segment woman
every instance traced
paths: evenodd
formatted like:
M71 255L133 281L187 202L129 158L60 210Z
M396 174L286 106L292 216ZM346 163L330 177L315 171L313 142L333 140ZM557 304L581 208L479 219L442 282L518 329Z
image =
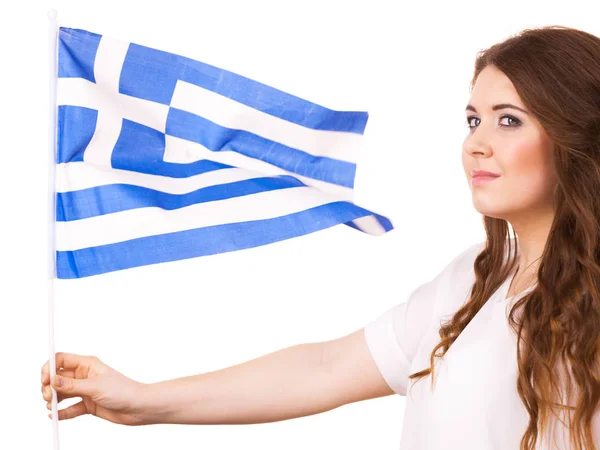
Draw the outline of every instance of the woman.
M150 384L133 381L92 356L56 353L60 377L52 381L60 400L82 396L82 401L58 412L60 421L88 413L119 424L134 425L163 423L221 424L273 422L320 413L353 402L395 394L408 395L400 449L555 449L600 450L600 139L600 39L583 31L554 26L526 30L478 54L466 113L469 130L463 146L462 162L475 207L484 217L487 241L470 246L457 256L436 277L415 289L404 303L398 304L359 330L335 340L293 346L232 367L213 372ZM48 361L42 368L42 393L48 403L51 399ZM430 383L417 383L429 375ZM515 234L510 239L509 222Z

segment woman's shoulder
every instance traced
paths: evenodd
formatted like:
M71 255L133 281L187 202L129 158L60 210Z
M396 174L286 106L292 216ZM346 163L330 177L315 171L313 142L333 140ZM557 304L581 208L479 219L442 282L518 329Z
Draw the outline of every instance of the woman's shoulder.
M461 250L445 267L443 271L446 275L445 278L449 281L456 282L457 279L464 278L470 278L471 273L472 271L474 276L474 263L476 258L485 247L487 241L481 241L469 245Z
M474 263L477 256L485 247L487 242L483 241L469 245L461 250L444 268L436 277L437 293L436 312L443 315L448 314L459 308L468 298L475 279Z

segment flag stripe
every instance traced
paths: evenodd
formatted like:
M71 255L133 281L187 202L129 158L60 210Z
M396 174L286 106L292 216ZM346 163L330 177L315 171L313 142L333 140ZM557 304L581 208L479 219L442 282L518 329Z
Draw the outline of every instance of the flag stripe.
M351 163L356 163L358 150L363 136L355 133L342 133L334 131L312 129L268 114L213 92L180 80L177 82L170 106L177 109L199 116L227 129L244 130L264 138L307 153L314 156L323 156Z
M138 208L157 207L166 210L172 210L196 204L228 199L273 190L302 186L301 182L290 176L280 177L259 177L246 180L205 187L186 194L171 194L138 186L123 184L116 184L57 194L57 213L56 220L60 222L79 220L106 214L110 214Z
M118 169L105 170L83 162L74 162L57 165L56 182L56 191L59 193L86 189L113 184L127 184L139 186L174 194L185 194L208 186L228 183L260 177L266 175L270 176L287 175L288 173L273 166L267 172L264 165L257 161L256 170L245 170L235 167L223 168L211 162L212 169L203 173L183 178L176 178ZM303 184L313 186L322 191L336 196L340 200L352 201L353 195L352 189L313 180L295 175ZM203 148L198 144L188 145L182 149L175 141L185 143L186 141L171 137L167 142L167 150L174 154L168 153L164 158L171 157L175 160L184 157L192 150ZM219 163L236 167L236 159L243 157L232 152L221 152ZM177 154L181 150L182 155Z
M251 248L315 232L344 222L348 222L372 213L364 209L346 202L333 202L281 217L245 222L211 226L174 233L170 233L134 239L122 242L71 251L57 251L57 272L59 278L78 278L135 267Z
M199 116L171 107L167 120L167 134L200 144L212 151L233 151L246 156L264 161L290 172L303 176L347 187L353 187L356 168L355 164L326 157L317 157L300 150L269 140L250 132L225 128Z
M353 197L353 188L327 182L299 175L282 169L259 159L252 158L234 151L225 151L213 152L200 144L175 137L167 135L165 152L163 158L165 162L172 162L183 164L203 159L207 159L237 168L241 171L250 171L259 174L271 176L284 175L292 175L306 185L314 187L326 193L337 195L340 200L345 200L352 201Z
M227 168L221 168L184 178L175 178L118 169L103 170L91 165L80 162L57 164L56 191L59 193L82 190L100 186L107 186L113 184L129 184L174 194L185 194L204 187L219 184L245 180L251 178L262 176L260 173L241 170L235 167Z
M214 225L258 220L288 215L324 204L339 201L336 197L325 194L309 187L299 187L280 190L262 192L251 195L206 203L201 203L169 211L154 207L142 208L67 222L56 222L56 249L61 250L72 250L118 242L145 236L186 230ZM349 202L347 208L352 209L353 205Z
M385 217L378 215L375 214L367 216L361 217L352 221L353 227L360 231L362 231L371 235L378 236L382 235L394 228L393 227L390 221ZM348 222L346 225L350 225Z

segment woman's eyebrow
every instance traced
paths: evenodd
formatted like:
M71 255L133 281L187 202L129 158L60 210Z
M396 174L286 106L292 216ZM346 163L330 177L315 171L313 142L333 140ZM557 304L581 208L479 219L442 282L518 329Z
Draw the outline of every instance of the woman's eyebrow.
M497 104L492 106L492 110L497 111L495 110L510 108L516 109L528 115L529 115L528 111L516 106L509 103L503 103L501 104ZM470 110L474 112L477 112L475 108L471 105L469 103L466 107L466 110Z

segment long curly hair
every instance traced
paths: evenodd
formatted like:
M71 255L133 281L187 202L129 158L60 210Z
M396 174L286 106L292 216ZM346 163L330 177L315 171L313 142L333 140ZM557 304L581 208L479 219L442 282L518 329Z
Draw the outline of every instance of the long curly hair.
M538 440L538 424L542 437L548 428L548 416L558 408L569 415L570 447L575 450L600 450L593 441L592 421L600 403L600 89L600 37L562 25L526 29L478 53L470 90L483 69L491 64L504 73L511 81L524 104L539 121L553 143L554 159L558 182L554 191L554 216L537 272L537 286L513 304L508 317L510 326L517 336L518 376L516 382L517 392L531 417L520 444L520 450L533 450ZM441 341L430 353L430 367L409 376L418 380L430 374L433 389L434 357L443 357L453 343L490 297L507 278L517 263L516 252L512 253L509 227L506 220L483 215L486 234L485 248L477 255L474 264L475 280L468 300L439 330ZM562 397L558 384L566 388L567 404L553 402ZM518 239L512 232L516 250ZM514 257L505 259L506 250Z

